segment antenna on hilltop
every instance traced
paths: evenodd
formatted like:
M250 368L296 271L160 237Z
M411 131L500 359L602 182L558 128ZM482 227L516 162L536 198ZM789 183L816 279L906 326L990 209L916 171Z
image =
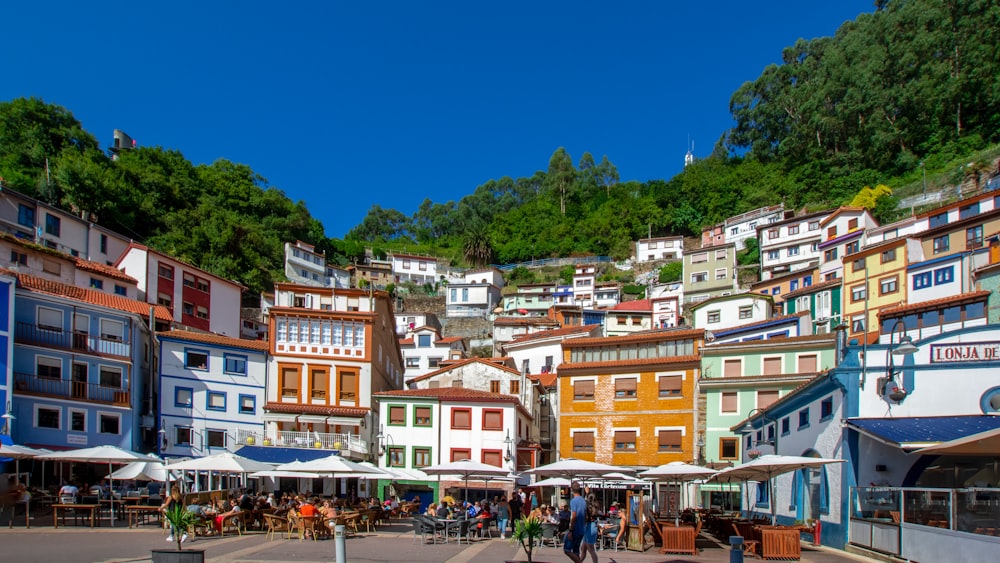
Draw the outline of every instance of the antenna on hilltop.
M689 147L684 159L684 166L686 167L694 162L695 158L693 153L694 143L691 139L689 134L688 139L688 147Z

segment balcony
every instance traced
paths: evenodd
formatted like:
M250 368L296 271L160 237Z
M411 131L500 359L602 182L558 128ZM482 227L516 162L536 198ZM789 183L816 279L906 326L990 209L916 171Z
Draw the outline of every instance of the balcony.
M120 388L85 382L73 381L61 378L42 377L34 374L19 373L14 372L14 394L31 395L58 398L126 407L130 406L130 394L128 390Z
M22 322L17 322L15 328L15 338L17 342L50 348L89 354L127 358L131 358L131 344L120 339L101 337L82 332L70 332L54 327L50 327Z
M282 447L288 448L319 449L339 451L342 456L357 459L361 459L367 456L369 452L368 443L359 436L349 433L325 433L294 431L277 431L253 432L245 430L238 430L236 436L238 443L246 445Z

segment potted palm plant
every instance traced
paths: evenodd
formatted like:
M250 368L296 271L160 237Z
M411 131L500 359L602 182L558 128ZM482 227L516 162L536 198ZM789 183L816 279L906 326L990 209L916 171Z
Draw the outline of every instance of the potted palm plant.
M527 563L533 563L532 555L533 549L536 543L543 535L543 528L539 519L528 517L523 517L514 522L514 530L511 536L512 543L518 543L524 548L527 558Z
M152 550L152 563L204 563L204 550L192 550L182 551L182 540L187 530L192 529L198 521L198 517L193 513L185 509L182 504L178 503L164 512L164 517L174 531L173 536L176 543L176 550Z

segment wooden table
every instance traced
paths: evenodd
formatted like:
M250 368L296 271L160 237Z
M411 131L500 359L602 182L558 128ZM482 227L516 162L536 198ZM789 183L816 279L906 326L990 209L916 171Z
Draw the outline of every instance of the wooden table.
M676 526L672 523L661 523L661 530L662 546L660 553L664 554L669 553L681 553L693 555L698 555L696 544L696 529L692 526L686 525Z
M59 528L59 519L58 517L60 509L64 512L63 517L65 527L65 511L70 510L89 511L90 515L90 527L94 528L95 522L95 516L101 505L99 503L95 504L52 504L51 507L53 512L54 528Z
M765 526L759 526L760 542L760 551L762 559L792 559L796 560L800 559L801 548L800 541L800 530L792 528Z
M140 516L144 523L150 514L155 515L159 521L160 508L158 507L141 505L129 505L124 508L128 522L128 528L138 527Z

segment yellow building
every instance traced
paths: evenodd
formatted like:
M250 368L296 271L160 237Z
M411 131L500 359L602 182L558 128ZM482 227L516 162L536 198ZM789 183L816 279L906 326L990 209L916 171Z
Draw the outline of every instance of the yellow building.
M907 286L906 267L912 254L915 261L921 261L922 253L919 240L902 238L873 245L843 257L843 320L849 324L849 337L859 337L866 333L878 334L878 313L882 310L898 306L907 302Z
M581 338L563 341L563 363L558 368L560 458L570 457L621 466L650 467L674 461L693 461L696 457L696 387L700 366L699 353L703 344L704 330L665 329L607 338Z

